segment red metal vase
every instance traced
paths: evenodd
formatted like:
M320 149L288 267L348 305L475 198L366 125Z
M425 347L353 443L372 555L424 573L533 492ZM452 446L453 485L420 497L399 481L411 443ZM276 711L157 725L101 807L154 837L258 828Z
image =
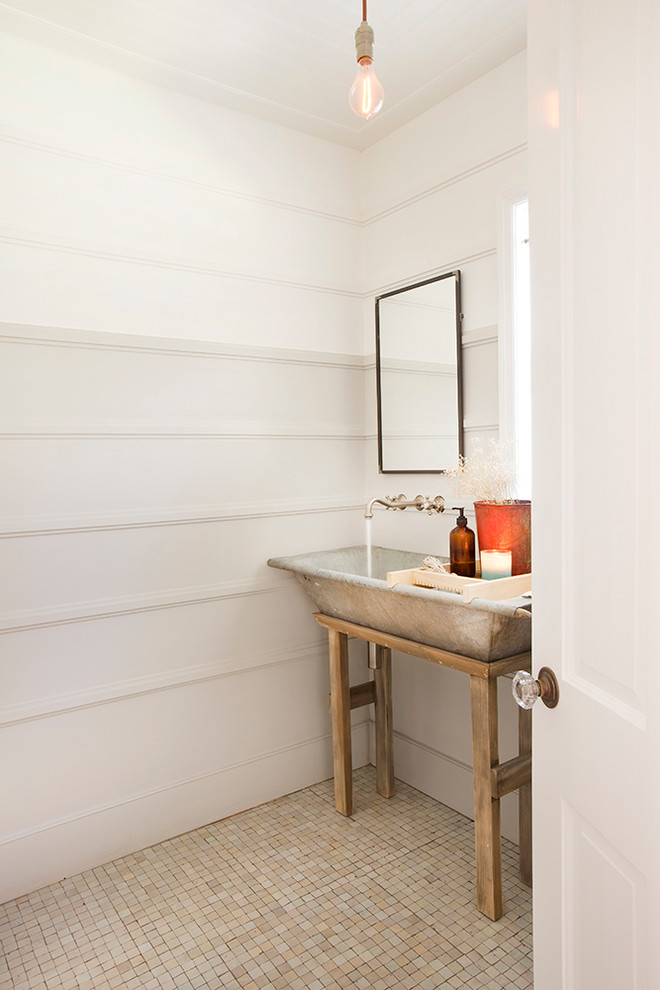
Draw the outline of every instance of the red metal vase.
M474 502L478 544L480 550L512 550L512 575L531 573L531 500L517 500L510 503L495 503L479 501Z

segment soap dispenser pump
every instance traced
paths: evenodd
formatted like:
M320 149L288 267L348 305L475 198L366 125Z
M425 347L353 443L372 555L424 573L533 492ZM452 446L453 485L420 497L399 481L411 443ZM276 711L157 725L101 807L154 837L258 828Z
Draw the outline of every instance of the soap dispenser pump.
M450 562L451 572L457 575L467 577L474 577L476 573L475 540L475 534L467 525L467 521L463 507L453 507L459 514L456 527L450 533Z

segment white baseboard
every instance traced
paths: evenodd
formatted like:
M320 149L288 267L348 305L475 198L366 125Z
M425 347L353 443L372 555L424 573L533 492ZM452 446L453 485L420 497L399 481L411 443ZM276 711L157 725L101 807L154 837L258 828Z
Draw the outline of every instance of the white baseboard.
M395 732L394 747L394 757L395 777L471 819L474 818L473 783L471 766L401 734ZM502 835L516 844L518 843L518 805L516 793L503 797L501 805ZM370 755L375 752L372 738L370 738ZM373 733L373 723L369 724Z
M104 863L322 781L332 776L332 744L330 735L304 741L294 746L200 776L98 808L89 809L63 820L44 823L26 832L0 840L0 904ZM353 764L356 769L368 763L368 726L366 722L353 727Z

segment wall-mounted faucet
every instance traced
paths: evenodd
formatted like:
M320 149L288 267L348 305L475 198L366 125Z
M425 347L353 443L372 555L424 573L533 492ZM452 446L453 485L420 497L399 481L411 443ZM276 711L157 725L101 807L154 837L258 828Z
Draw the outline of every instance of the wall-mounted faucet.
M439 495L431 499L421 495L416 496L414 500L408 500L403 493L395 497L373 498L367 503L364 514L365 518L369 519L373 517L373 506L376 504L381 504L387 509L404 509L408 507L414 507L421 511L426 510L430 516L433 512L444 513L445 502L445 498Z

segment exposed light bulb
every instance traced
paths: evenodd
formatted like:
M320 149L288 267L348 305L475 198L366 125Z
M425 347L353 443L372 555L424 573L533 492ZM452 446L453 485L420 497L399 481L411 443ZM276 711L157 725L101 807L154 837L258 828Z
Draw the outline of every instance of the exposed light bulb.
M363 0L363 19L355 33L355 40L358 68L356 76L349 93L349 105L356 114L366 119L370 118L380 110L383 104L384 96L384 90L373 69L373 55L374 33L366 20L366 0Z
M349 104L354 113L364 118L368 119L378 112L382 108L384 97L384 90L373 69L373 61L366 57L360 60L356 76L349 93Z

